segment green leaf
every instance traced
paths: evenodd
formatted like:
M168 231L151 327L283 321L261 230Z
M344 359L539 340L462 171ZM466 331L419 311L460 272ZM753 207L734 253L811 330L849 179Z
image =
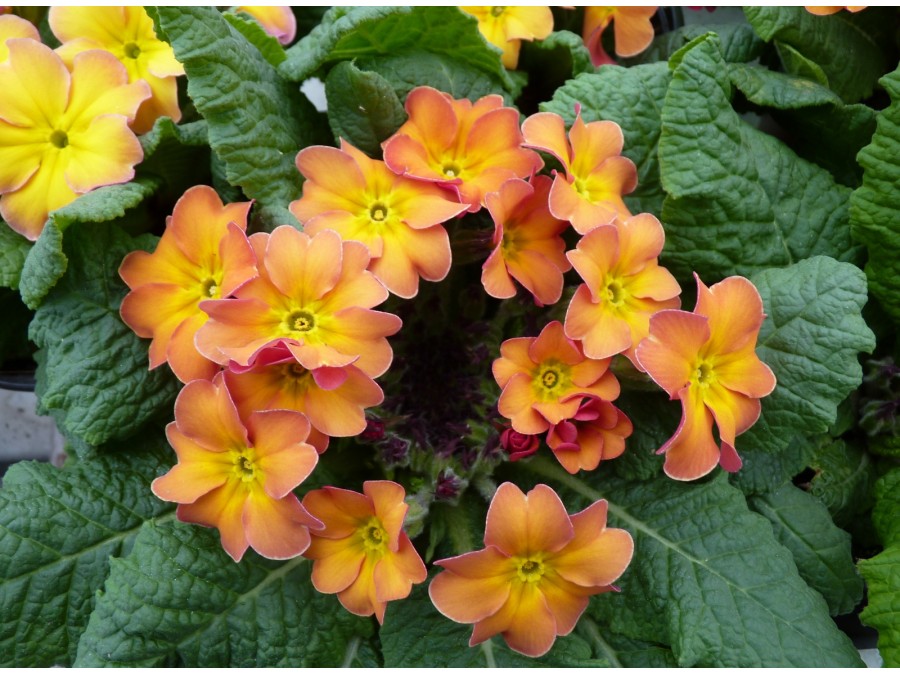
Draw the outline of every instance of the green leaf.
M835 616L851 612L860 601L863 591L863 583L856 570L851 552L851 536L834 525L827 509L817 499L806 492L788 484L769 494L753 496L749 500L750 507L770 521L777 541L791 552L801 577L825 598L831 614Z
M11 467L4 477L0 500L0 605L3 609L0 625L0 666L9 667L72 665L78 642L94 606L96 593L108 574L110 557L128 552L142 523L170 511L172 506L155 499L148 486L170 453L159 436L142 448L132 447L130 455L109 456L73 463L61 470L46 463L21 462Z
M566 80L584 73L592 73L596 70L591 61L590 53L579 35L567 30L556 30L543 40L529 42L523 41L520 56L519 69L529 71L533 80L548 90L557 89L547 83L558 81L560 85Z
M38 310L30 327L30 337L47 355L38 377L47 383L39 401L41 411L60 410L58 420L64 429L94 446L111 439L125 438L171 405L180 385L166 368L148 371L147 342L136 336L119 317L119 306L128 289L118 276L118 269L125 255L136 248L152 249L155 239L147 235L135 240L112 225L98 225L91 227L80 227L67 233L63 252L69 261L69 271L51 292Z
M851 225L854 238L866 245L869 255L866 270L871 290L895 324L900 324L900 159L900 67L880 81L891 97L891 105L877 114L877 128L871 143L859 154L858 161L864 170L862 186L855 191L851 198Z
M614 403L629 417L633 425L633 434L626 441L626 449L623 454L604 465L621 477L634 480L648 480L660 474L664 461L664 457L655 453L668 439L673 431L678 425L681 414L678 406L672 404L665 392L635 392L624 391Z
M703 24L687 25L657 36L646 50L632 59L625 59L624 64L629 65L667 61L671 56L693 40L708 33L716 33L721 41L723 58L727 63L749 62L759 57L765 44L758 38L748 23L730 23L728 24Z
M853 444L848 443L843 440L836 440L821 446L809 460L809 465L816 473L809 483L809 492L823 503L838 526L846 528L852 526L860 514L865 513L872 505L874 487L877 476L875 466L867 452Z
M836 183L827 171L802 159L776 139L746 124L731 107L732 87L716 35L702 39L684 55L672 78L663 109L659 153L662 186L669 195L663 204L662 219L666 227L666 244L661 261L678 277L686 281L694 270L702 270L708 279L736 274L748 275L763 268L786 265L817 255L827 255L837 259L855 261L859 252L850 239L847 223L850 190Z
M157 179L143 178L130 183L102 187L85 194L69 204L51 213L40 236L28 254L23 267L20 282L20 290L23 300L29 308L36 309L66 272L68 261L63 248L63 232L75 223L82 225L112 221L124 216L128 210L134 208L155 192L158 186Z
M286 53L277 38L268 34L259 23L249 15L242 12L235 14L226 11L223 16L228 22L233 27L247 39L273 67L277 68L286 58Z
M625 68L602 68L596 73L583 74L568 82L555 92L552 101L539 105L542 111L557 113L564 118L568 127L574 122L576 104L581 104L583 121L610 120L621 125L625 140L623 154L636 164L638 171L638 188L624 199L633 212L661 213L664 194L660 182L660 167L657 156L660 133L660 112L671 77L665 62Z
M596 659L606 661L609 667L624 668L675 668L678 664L670 648L666 646L633 639L603 630L589 617L582 617L576 629L594 648Z
M395 133L406 120L407 116L403 106L390 83L378 74L360 70L350 61L340 63L331 70L326 80L325 87L331 127L336 143L342 138L352 145L373 157L381 157L381 143Z
M113 560L109 576L78 647L77 667L180 665L190 667L336 667L355 658L361 639L372 635L372 621L354 616L341 608L335 597L317 593L310 582L310 562L300 556L287 561L267 561L249 550L240 564L235 564L220 546L218 532L178 522L160 524L150 521L142 527L128 556Z
M815 451L815 444L805 437L795 436L785 447L776 453L747 446L743 438L738 443L743 464L740 470L729 477L732 484L747 495L764 494L777 490L806 468Z
M635 639L670 644L680 666L753 667L842 667L862 665L858 654L848 637L833 624L825 601L800 578L791 556L775 539L769 522L749 510L742 494L729 485L723 473L701 483L683 484L659 475L651 481L630 482L610 477L593 476L593 488L547 460L532 462L529 467L587 501L609 500L609 525L626 529L636 539L633 562L616 584L622 592L602 594L592 602L589 611L596 620L609 623L609 629Z
M862 383L862 369L858 361L858 352L871 352L875 345L874 335L863 320L861 310L867 299L865 278L859 268L824 257L815 257L787 268L766 270L752 278L761 295L767 316L760 331L757 350L759 357L773 370L778 382L772 394L762 399L762 413L755 425L737 440L738 453L743 447L775 453L782 451L795 437L825 433L836 418L838 405Z
M859 567L868 587L868 605L859 617L864 623L879 630L878 649L886 667L900 667L900 469L894 468L880 479L876 486L876 505L873 511L873 521L885 547L883 552L872 558L859 561Z
M828 77L819 65L804 56L790 45L776 42L776 50L783 64L785 71L799 77L808 79L824 87L828 87Z
M500 62L500 50L488 44L478 31L476 19L455 7L335 7L325 14L320 24L288 51L288 58L279 68L283 76L293 81L305 80L325 64L345 60L389 56L416 59L428 53L455 70L465 70L486 76L515 97L519 87ZM375 70L369 65L359 64L363 70Z
M228 182L241 187L247 196L259 202L265 224L297 223L287 208L290 202L300 197L302 179L293 162L298 150L319 140L319 114L296 87L283 80L258 50L213 7L183 7L165 6L158 9L160 25L188 76L188 93L197 109L207 121L210 147L224 161Z
M169 117L161 117L156 120L152 129L139 138L144 150L144 160L139 167L138 176L152 176L158 179L161 185L161 194L157 197L165 203L174 203L188 188L198 184L210 183L209 167L211 154L208 144L208 129L205 120L199 120L181 125L176 125ZM156 223L149 223L147 229L152 229Z
M0 220L0 286L5 288L18 289L22 270L27 256L33 245L28 239L12 230L4 221Z
M885 13L869 10L859 16L843 11L830 16L815 16L800 7L755 6L745 8L745 15L756 32L763 40L789 46L806 60L817 65L828 79L827 84L846 102L856 102L869 96L877 80L889 68L890 37L882 37L883 24L894 22L892 9ZM799 60L792 58L783 62L786 68L794 68ZM804 74L803 69L793 74Z

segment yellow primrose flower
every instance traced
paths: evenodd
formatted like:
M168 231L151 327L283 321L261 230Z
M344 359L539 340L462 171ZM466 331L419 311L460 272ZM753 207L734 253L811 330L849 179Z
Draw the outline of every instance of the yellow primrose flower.
M71 202L79 195L100 186L125 182L134 176L134 166L144 158L141 145L128 125L139 105L150 93L145 81L128 84L125 69L108 53L96 50L79 55L74 59L71 74L60 57L46 46L32 39L13 38L5 42L10 57L0 64L0 184L0 214L14 230L32 240L37 239L50 212Z
M40 41L39 33L33 24L26 20L14 15L0 13L0 62L6 61L8 54L8 49L6 46L6 40L13 38L28 38Z
M522 40L543 40L553 31L553 16L549 7L483 6L462 6L461 10L477 18L479 30L488 42L503 50L502 63L507 69L516 69Z
M172 48L155 35L152 21L142 7L95 6L91 7L58 6L50 8L48 20L54 34L63 44L56 50L69 66L77 54L91 49L102 49L111 53L124 65L128 73L129 83L144 79L149 85L152 95L140 108L132 126L136 134L149 131L157 117L167 116L178 122L181 116L177 96L176 76L184 74L183 66L176 60Z

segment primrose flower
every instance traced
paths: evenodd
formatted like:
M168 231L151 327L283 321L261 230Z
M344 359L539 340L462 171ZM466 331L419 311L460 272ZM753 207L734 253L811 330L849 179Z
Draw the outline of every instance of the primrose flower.
M312 491L304 497L303 504L309 512L325 524L325 529L314 533L312 543L304 556L314 560L311 579L315 588L322 593L336 593L341 604L351 613L362 616L375 615L379 623L383 623L387 602L409 596L413 584L423 582L427 576L426 568L402 527L408 508L402 486L390 481L365 481L363 488L364 494L332 487Z
M602 34L611 22L614 22L615 51L618 56L623 57L635 56L645 50L653 40L654 30L651 21L658 8L654 7L586 7L583 31L583 39L590 53L593 66L616 63L604 50L602 44Z
M154 480L150 488L159 499L179 503L176 513L179 520L218 528L224 550L236 561L240 561L248 546L270 559L287 559L301 554L310 544L309 528L321 529L322 524L304 509L292 490L310 475L317 462L318 454L306 441L309 425L303 414L284 410L255 412L243 420L239 415L219 374L213 381L197 380L185 385L175 402L175 421L167 426L167 437L178 456L178 463L166 474Z
M383 146L385 163L393 172L436 184L455 191L462 203L467 205L470 213L481 209L486 194L498 190L507 179L528 177L542 168L543 163L537 153L522 147L518 111L504 106L500 95L488 95L473 103L466 99L457 100L435 89L422 86L411 91L405 105L409 118Z
M135 133L143 133L151 129L155 120L162 116L168 116L176 122L182 118L178 104L176 76L184 74L183 66L177 61L169 44L157 38L152 21L141 6L55 6L50 8L48 19L52 32L63 44L56 50L67 64L73 63L75 56L88 50L101 49L111 53L126 67L129 82L145 81L149 86L152 96L142 104L132 124Z
M553 29L553 16L549 7L529 7L503 6L485 7L463 6L461 10L475 17L478 21L478 28L487 41L502 50L502 64L509 69L516 69L522 40L531 41L535 39L542 40L549 36Z
M224 205L215 190L207 186L195 186L186 191L176 204L154 253L135 251L126 255L118 272L131 291L123 300L120 311L123 321L141 337L152 338L149 353L151 370L167 361L176 376L185 383L195 379L211 379L219 369L219 365L200 354L194 344L195 335L208 318L199 305L200 301L230 296L241 284L257 276L256 258L245 233L251 202L240 202Z
M592 358L606 358L622 352L640 369L634 355L634 348L648 334L650 316L659 310L679 307L681 289L674 277L656 262L664 243L664 231L659 221L650 214L639 214L617 225L600 226L586 234L567 255L585 283L579 286L568 308L565 323L566 336L582 341L585 354Z
M562 323L554 321L546 325L537 338L515 338L507 340L501 345L501 357L495 360L492 367L494 377L503 390L498 402L499 413L511 420L512 428L522 434L540 434L562 421L574 417L585 397L594 397L609 401L618 397L620 389L617 379L608 369L610 359L598 360L587 358L578 344L564 336Z
M868 7L866 6L848 6L844 7L840 6L805 6L805 9L810 13L819 16L825 16L837 13L844 9L845 9L852 13L856 13Z
M591 398L584 402L574 416L553 426L548 433L547 443L560 463L569 473L574 474L581 470L590 471L596 469L600 462L620 456L625 450L625 440L633 433L633 425L626 415L609 402Z
M241 366L251 365L257 352L279 340L303 368L313 371L323 367L340 368L353 364L369 377L377 377L387 369L394 355L385 337L399 331L402 322L395 315L371 310L389 295L383 285L366 269L371 258L364 245L354 241L343 241L335 231L325 230L312 237L285 224L270 233L256 233L250 239L258 262L259 276L237 289L232 299L208 300L199 306L211 319L198 331L195 342L198 350L210 359L226 366L232 360Z
M305 413L312 427L308 442L320 452L326 450L330 436L341 437L355 436L363 432L367 425L364 409L381 403L384 397L381 388L367 375L355 366L325 367L309 370L300 365L286 346L278 343L259 351L252 360L252 365L243 367L233 363L223 376L239 411L244 416L255 410L287 409Z
M509 647L528 656L537 657L548 652L557 637L569 634L586 608L590 596L613 590L613 582L622 575L632 558L634 546L631 536L624 530L606 527L608 502L601 499L579 513L570 516L556 493L546 485L539 484L526 495L515 485L507 482L498 487L488 510L483 549L434 562L446 569L433 579L428 591L433 603L442 614L456 622L475 624L469 644L474 646L500 633Z
M677 480L692 480L708 474L718 463L727 471L735 473L742 465L734 447L735 437L750 427L760 415L760 398L771 393L776 383L773 373L756 355L755 348L759 330L764 318L762 301L755 286L742 276L729 277L707 289L697 276L698 298L694 313L677 310L664 310L651 317L649 336L638 345L636 356L643 368L673 398L681 399L683 412L681 423L673 436L657 452L666 454L664 469L667 475ZM721 447L715 441L711 430L714 420L718 428Z
M493 239L495 247L483 266L482 282L488 294L499 299L515 296L514 278L530 291L539 305L552 304L560 300L563 284L563 273L571 267L565 255L565 243L560 235L568 226L566 221L555 218L550 212L547 204L552 182L547 176L535 176L530 183L515 178L503 184L498 192L489 193L485 199L495 224Z
M40 42L40 36L38 31L32 23L20 17L10 14L4 14L0 13L0 62L6 61L8 54L8 49L6 45L7 40L13 38L28 38Z
M312 236L326 229L336 230L344 240L356 240L366 245L372 257L369 269L392 293L406 299L417 295L420 277L430 281L439 281L445 278L451 266L451 252L448 235L440 223L466 210L466 206L453 200L450 194L437 186L394 174L382 161L373 160L348 143L341 141L341 150L323 146L315 146L301 150L296 159L298 169L305 177L302 198L291 203L290 210L304 225L304 231Z
M555 217L571 222L576 231L583 235L598 225L613 223L616 218L624 219L631 216L621 196L633 191L637 184L637 170L632 161L620 155L625 140L619 125L610 121L597 121L584 124L579 111L567 139L563 118L554 113L537 113L524 120L523 131L526 145L552 154L563 164L566 176L556 175L550 192L549 209Z
M249 15L259 23L266 32L277 39L282 45L286 45L293 41L296 35L297 25L295 16L290 6L237 6L235 10Z
M5 41L9 58L0 64L0 182L0 214L12 229L31 240L37 239L50 212L72 202L77 196L100 186L125 182L134 176L134 166L144 158L141 146L128 124L138 106L149 94L146 83L127 84L127 73L111 55L97 51L81 55L75 60L70 73L61 59L50 48L32 39L12 38Z

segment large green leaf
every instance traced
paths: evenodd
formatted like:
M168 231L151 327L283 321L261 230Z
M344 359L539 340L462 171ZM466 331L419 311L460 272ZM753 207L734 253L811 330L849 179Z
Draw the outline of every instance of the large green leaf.
M636 548L632 564L616 584L622 592L604 594L592 602L589 612L610 629L637 639L670 644L680 666L771 667L833 667L862 665L858 653L847 636L837 629L821 596L810 588L799 575L790 553L776 541L769 522L749 510L742 494L722 474L701 483L682 484L660 475L651 481L632 482L613 478L594 478L591 487L543 457L529 466L586 500L609 499L609 524L628 530L635 539Z
M864 513L871 508L873 499L873 490L877 477L876 469L869 454L859 447L843 440L835 440L817 449L809 461L809 465L815 474L809 482L809 492L823 503L838 526L848 528Z
M884 551L875 557L859 562L859 568L868 585L868 605L860 616L863 622L879 631L878 648L886 667L900 667L900 469L894 468L880 479L876 487L876 504L873 514L873 521L884 546Z
M662 112L662 130L659 143L659 162L663 187L668 194L662 212L667 238L662 260L679 278L687 280L694 270L701 270L709 280L734 274L749 274L769 267L786 265L818 254L842 260L855 261L859 253L850 240L848 221L849 189L836 183L829 172L799 157L778 140L746 124L731 106L732 86L716 35L707 35L679 56Z
M864 170L862 186L855 191L851 198L851 222L854 238L867 246L869 254L866 270L872 292L896 324L900 324L900 158L900 73L900 67L880 81L891 97L891 105L877 115L877 129L871 143L859 154L858 161Z
M140 137L145 157L138 170L139 177L151 176L157 178L161 185L160 193L156 198L164 203L174 204L188 188L198 184L208 184L210 180L209 166L211 153L208 144L208 128L204 119L180 125L176 124L168 117L161 117L156 120L151 130ZM160 229L161 222L151 222L146 229Z
M852 611L860 601L863 591L863 583L856 570L851 552L851 538L849 534L835 526L827 509L816 498L788 483L774 492L749 498L749 506L771 522L776 539L791 552L801 577L825 598L832 615L841 615Z
M67 232L62 252L69 261L69 271L50 292L38 310L30 327L30 338L46 353L38 375L45 383L39 402L42 412L59 410L57 420L65 430L96 446L110 439L126 438L172 404L179 386L172 374L165 368L148 371L147 342L136 336L119 316L119 306L128 289L118 276L118 269L125 255L133 249L151 250L156 240L148 234L134 240L114 225L100 224L92 227L79 227Z
M540 105L542 111L557 113L565 119L568 127L574 122L576 105L581 104L583 121L608 120L616 122L622 127L625 140L623 154L633 161L638 169L638 188L624 199L633 212L649 212L658 215L661 211L664 196L660 182L657 152L660 135L660 114L671 76L664 62L626 68L602 68L596 73L583 74L568 82L556 91L551 101Z
M827 85L848 102L855 102L870 96L876 82L890 65L888 58L891 37L880 35L886 25L896 21L890 9L887 13L869 10L857 16L844 11L830 16L814 16L801 7L755 6L744 8L747 18L758 35L766 41L775 41L776 45L787 45L806 60L816 65L827 78ZM784 60L784 65L789 68L797 65L798 59Z
M764 309L768 315L760 331L757 352L760 358L771 367L778 381L774 392L763 399L761 416L754 426L737 440L738 452L742 447L776 453L783 450L797 436L810 436L826 432L837 416L838 405L862 382L862 370L858 360L858 352L871 352L875 345L874 335L862 318L861 311L867 299L865 277L857 267L825 257L815 257L785 268L767 270L751 277L762 297Z
M742 438L738 443L743 466L738 472L730 476L731 483L747 495L764 494L778 489L806 468L815 451L815 443L804 437L796 436L784 448L775 453L747 446Z
M0 286L13 289L18 289L22 270L27 256L33 244L24 237L14 231L0 218Z
M228 180L243 189L247 196L260 202L264 224L297 223L287 208L291 201L299 198L302 179L294 164L294 158L300 149L316 142L320 136L319 114L295 86L283 80L254 45L213 7L184 7L166 6L157 8L160 26L188 75L188 93L197 109L207 121L210 146L224 162Z
M759 57L765 45L754 32L752 27L746 23L732 23L730 24L694 24L684 26L657 36L648 48L635 57L626 60L627 64L648 63L667 60L679 50L693 40L711 32L717 34L721 41L724 60L729 63L747 62Z
M311 585L309 560L299 557L286 561L270 561L249 552L238 565L223 551L216 531L176 522L158 524L151 521L143 525L128 556L111 561L111 571L78 647L77 666L144 666L181 665L191 667L333 667L352 664L362 640L373 633L372 621L351 615L340 607L335 597L318 594Z
M159 437L156 448L133 448L130 455L107 456L76 463L62 470L45 463L21 462L11 467L4 477L0 501L0 666L9 667L72 665L79 639L94 606L96 593L109 572L109 558L127 553L143 521L167 513L172 506L158 501L148 489L167 453L159 448L166 443Z

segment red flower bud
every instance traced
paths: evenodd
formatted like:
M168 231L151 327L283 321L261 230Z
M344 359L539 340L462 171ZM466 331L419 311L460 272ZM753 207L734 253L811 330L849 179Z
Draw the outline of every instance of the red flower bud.
M531 435L523 434L512 429L508 428L501 433L500 440L501 445L508 453L511 461L517 461L533 454L538 450L540 443L540 439L538 435Z

